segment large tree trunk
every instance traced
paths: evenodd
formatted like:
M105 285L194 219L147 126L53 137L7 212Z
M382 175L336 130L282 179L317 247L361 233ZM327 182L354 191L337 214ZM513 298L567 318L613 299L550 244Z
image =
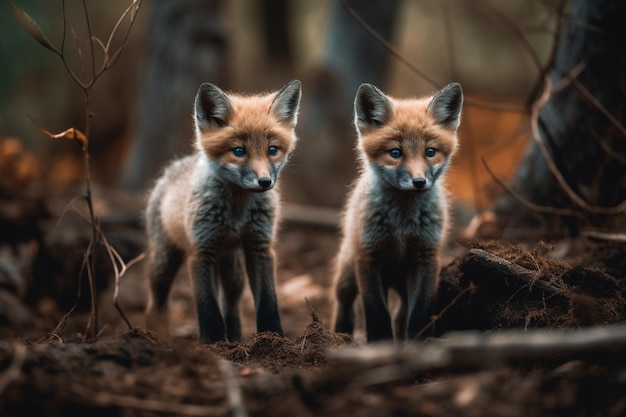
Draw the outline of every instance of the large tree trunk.
M622 0L574 0L569 21L558 47L554 65L550 72L550 80L555 85L580 64L585 65L583 72L563 90L554 94L539 114L538 124L541 137L558 169L574 192L590 205L607 207L618 205L626 199L626 139L624 132L581 92L578 83L592 94L599 103L623 125L626 118L626 26L624 22L626 3ZM508 195L503 195L494 204L495 212L502 221L506 237L514 237L516 231L524 229L536 237L555 238L579 234L583 229L592 228L616 229L626 226L624 211L614 215L598 214L582 208L571 199L550 171L548 165L537 144L533 142L510 185L525 199L536 204L570 209L585 214L581 217L543 214L530 210Z
M202 82L212 82L227 89L224 66L226 49L226 33L222 0L155 0L152 4L152 19L149 37L149 52L146 75L143 84L134 145L122 181L122 186L129 191L140 191L149 186L152 179L156 178L167 161L188 151L192 142L192 112L193 98L197 89Z

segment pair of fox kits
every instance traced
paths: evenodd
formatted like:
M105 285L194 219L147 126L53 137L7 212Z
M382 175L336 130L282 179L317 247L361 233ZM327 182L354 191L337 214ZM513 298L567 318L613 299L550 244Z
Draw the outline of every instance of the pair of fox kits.
M150 195L146 215L148 238L150 298L147 314L147 326L161 334L168 334L167 300L175 275L186 258L192 279L198 319L200 342L205 343L225 340L238 341L242 338L239 304L247 275L255 306L257 332L270 331L282 334L275 287L275 256L272 249L279 213L278 177L298 141L295 131L301 96L301 83L295 79L273 94L253 96L227 94L212 84L201 84L195 98L194 111L196 152L176 161L167 168ZM363 304L368 342L394 338L400 340L414 338L428 321L431 305L436 292L440 267L439 256L448 223L446 195L441 179L458 145L457 135L463 99L461 86L453 82L426 99L393 99L371 84L362 84L357 91L354 107L361 171L346 206L343 222L343 239L337 259L335 331L352 333L354 329L354 302L360 293ZM386 296L391 288L398 292L401 299L392 324Z

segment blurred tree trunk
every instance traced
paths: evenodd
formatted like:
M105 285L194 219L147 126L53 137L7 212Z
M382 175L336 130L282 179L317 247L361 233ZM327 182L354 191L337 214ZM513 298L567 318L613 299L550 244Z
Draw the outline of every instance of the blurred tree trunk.
M274 67L280 68L289 73L293 70L293 58L291 37L289 31L290 12L290 0L262 0L262 16L265 51L266 59L272 62Z
M140 99L135 138L128 162L122 178L122 187L130 191L140 191L149 186L152 180L156 178L167 161L188 151L192 142L192 118L193 98L201 82L211 82L228 89L224 68L227 39L223 12L224 6L222 0L153 0L152 5L152 14L148 45L149 49L147 66Z
M556 84L581 63L585 65L584 71L564 89L554 94L539 114L538 125L542 140L552 157L556 166L574 192L591 206L615 207L626 199L626 139L623 128L626 120L626 26L624 22L626 3L622 0L573 0L571 15L558 47L554 63L549 73L552 83ZM541 205L571 209L584 214L584 218L543 214L529 210L508 194L504 194L495 201L493 208L501 222L505 237L516 237L521 230L535 238L558 238L577 235L585 228L613 230L626 227L626 213L607 215L585 211L569 197L551 172L537 144L533 142L513 178L511 188L528 201ZM619 123L611 122L583 92L578 83L592 95Z
M290 200L301 203L340 207L344 201L347 188L355 173L355 155L356 135L353 125L353 101L360 83L369 82L384 89L390 54L349 15L339 1L333 1L324 54L318 68L304 80L302 113L297 130L301 138L291 164L288 175L284 176L284 188ZM395 0L382 1L353 0L346 2L363 20L385 39L392 41L397 17L399 2Z

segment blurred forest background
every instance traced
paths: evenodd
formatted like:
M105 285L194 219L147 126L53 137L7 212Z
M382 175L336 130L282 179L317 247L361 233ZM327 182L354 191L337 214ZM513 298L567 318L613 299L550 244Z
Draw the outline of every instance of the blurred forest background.
M510 178L529 143L528 123L523 106L535 94L542 75L523 42L528 42L543 66L547 65L569 2L557 0L510 0L503 2L449 0L441 1L355 1L348 4L427 79L396 58L350 16L339 1L302 2L291 0L180 1L146 0L142 5L120 60L98 80L91 95L94 111L90 148L95 185L142 194L169 159L187 152L191 141L191 107L195 91L201 82L212 82L227 90L253 92L275 90L294 77L303 80L303 100L298 131L301 140L289 169L283 174L285 200L321 206L340 207L355 172L354 147L356 137L352 125L352 101L359 83L372 82L393 96L419 96L429 94L450 81L462 83L466 97L493 102L493 108L466 103L460 132L461 146L449 182L458 204L467 207L470 212L485 209L497 191L480 160L484 158L497 176L504 180ZM77 142L52 140L43 136L31 119L48 131L59 132L69 127L84 128L83 94L70 79L58 57L41 47L18 25L5 3L0 14L0 135L5 139L15 138L34 159L24 162L23 176L44 178L48 190L82 185L84 170ZM61 1L17 0L13 3L28 12L39 24L53 44L60 44L63 23ZM94 34L106 38L126 6L126 2L87 2ZM67 20L86 49L84 15L80 1L66 1ZM76 41L68 34L67 50L75 50Z
M623 2L612 0L509 0L502 2L449 0L371 2L366 0L302 2L291 0L182 1L143 0L120 58L90 89L90 151L93 183L98 187L142 198L168 161L190 151L192 140L191 102L200 83L212 82L227 90L243 92L273 91L295 77L303 81L303 100L297 130L300 140L281 185L286 202L331 209L330 216L335 217L355 176L355 135L352 118L354 94L363 81L375 84L394 97L427 96L453 80L464 85L465 101L460 132L461 149L454 161L448 183L455 200L456 226L462 228L479 218L483 235L519 239L523 234L554 239L580 235L585 228L608 229L623 228L626 192L626 147L624 122L624 82L626 47L620 41L626 34L619 18L626 11ZM69 76L60 58L36 43L19 25L6 3L1 18L0 135L4 140L0 153L4 182L23 189L35 182L49 194L83 184L85 172L80 146L76 142L51 140L42 135L38 127L57 133L70 127L85 130L84 93ZM81 77L90 76L89 31L104 44L95 43L94 68L103 64L101 50L113 27L121 26L111 44L122 45L130 18L119 19L132 1L112 4L101 2L21 0L13 3L33 16L53 45L62 45L65 7L65 62ZM328 219L328 212L299 212ZM498 224L491 234L489 223Z
M297 130L300 141L280 180L285 218L277 243L277 290L285 335L295 343L259 343L289 376L283 392L271 380L248 375L272 391L254 395L263 416L279 402L293 414L287 393L313 410L334 390L346 401L347 414L354 415L355 398L363 396L368 416L373 412L373 394L388 395L390 415L410 398L436 413L435 403L481 412L466 396L468 385L493 416L502 408L523 415L566 415L581 404L583 414L592 402L611 403L611 410L592 415L623 415L624 365L607 354L607 370L592 363L554 368L541 358L546 378L535 384L540 368L531 360L531 374L489 377L490 395L481 394L474 380L460 379L458 391L421 377L417 384L403 363L394 361L409 390L394 380L382 391L380 367L365 375L331 365L340 378L319 384L321 395L305 400L315 389L315 379L295 378L277 346L293 346L300 361L305 344L329 347L315 315L328 321L333 303L333 262L339 241L338 216L356 172L353 100L359 84L369 82L395 97L427 96L452 81L461 83L465 96L458 151L446 182L452 194L455 218L430 331L521 329L525 338L531 327L574 328L625 321L626 301L626 1L622 0L122 0L17 0L0 2L0 340L59 345L61 350L20 349L1 344L0 394L21 405L13 415L31 415L42 400L50 407L96 400L110 392L132 399L208 403L208 382L234 387L229 377L208 380L223 371L206 371L205 354L183 348L176 364L144 349L125 337L119 339L119 356L106 344L101 354L89 347L74 366L67 340L96 340L101 335L143 325L146 297L142 260L145 238L142 215L148 191L168 161L192 150L192 104L199 84L210 81L227 91L248 92L274 91L293 79L302 80L303 94ZM196 342L197 323L189 280L178 280L171 295L172 336ZM119 59L89 89L89 106L76 79L89 80L112 56L102 57L110 32L119 24L110 52L122 45L131 19L123 11L142 3ZM32 17L53 46L46 49L21 27L15 6ZM59 134L70 127L88 133L88 159L84 158L81 140L52 139L39 129ZM435 401L422 401L417 389L442 387ZM248 290L241 305L245 318L254 317L253 298ZM254 359L256 353L246 347L229 350L236 356ZM155 380L152 364L173 365ZM65 356L72 373L59 372L58 359ZM254 320L244 320L244 335L254 334ZM298 367L318 366L318 349L312 362L297 362ZM545 412L525 412L530 403ZM70 407L46 413L66 415ZM143 351L138 357L130 345Z

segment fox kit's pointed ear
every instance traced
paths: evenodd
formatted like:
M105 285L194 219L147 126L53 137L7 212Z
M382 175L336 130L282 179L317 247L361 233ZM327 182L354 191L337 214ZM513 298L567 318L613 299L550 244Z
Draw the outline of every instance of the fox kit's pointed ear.
M284 86L281 90L277 92L270 107L270 112L277 116L280 122L286 123L295 126L297 122L297 117L299 109L301 97L301 82L298 80L292 80Z
M435 94L428 107L428 111L435 119L437 123L449 129L454 130L458 128L460 122L460 118L463 102L463 92L460 84L456 83L450 83Z
M228 121L234 110L234 106L229 98L221 89L214 85L209 83L203 83L199 88L195 97L194 112L194 116L197 128L202 131L224 126L228 124Z
M365 83L361 85L357 91L354 105L355 119L355 124L360 131L366 130L380 126L386 123L390 115L393 108L392 104L383 92L373 85Z

